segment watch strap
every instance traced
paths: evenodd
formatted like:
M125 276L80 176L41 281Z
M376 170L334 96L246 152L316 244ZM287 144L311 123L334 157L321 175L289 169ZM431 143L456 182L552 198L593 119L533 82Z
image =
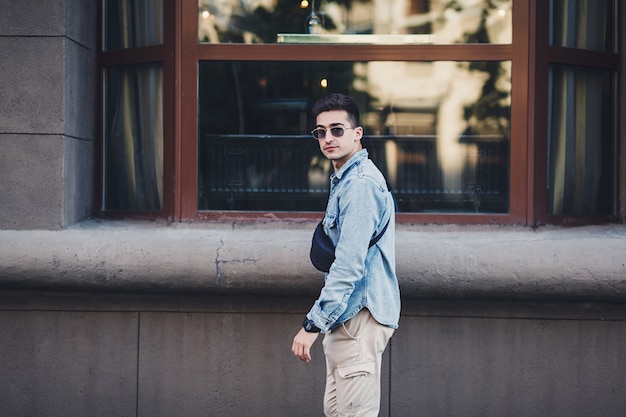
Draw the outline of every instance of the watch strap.
M306 317L303 323L303 327L306 332L313 333L317 333L321 332L321 329L317 327L313 321L307 318Z

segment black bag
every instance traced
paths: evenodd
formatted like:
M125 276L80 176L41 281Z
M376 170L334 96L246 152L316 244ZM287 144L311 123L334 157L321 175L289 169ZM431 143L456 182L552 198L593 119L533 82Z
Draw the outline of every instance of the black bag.
M331 240L324 231L322 221L317 226L314 232L310 252L310 258L313 265L319 270L327 273L335 259L334 246Z
M316 228L313 235L310 253L310 258L313 265L319 270L323 272L329 272L331 266L335 259L335 248L331 240L324 231L322 222L320 222ZM385 232L389 224L390 218L381 232L370 241L369 248L376 244Z

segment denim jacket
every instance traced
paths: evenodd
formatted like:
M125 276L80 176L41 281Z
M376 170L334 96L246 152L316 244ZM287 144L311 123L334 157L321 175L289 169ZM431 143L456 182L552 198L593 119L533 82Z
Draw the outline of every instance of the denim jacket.
M384 177L368 156L367 150L363 149L356 153L338 171L331 175L330 193L323 224L326 232L335 245L336 258L325 278L325 284L317 300L307 315L323 333L333 329L353 317L363 308L367 308L375 319L381 324L396 329L398 325L400 310L400 293L395 270L395 204ZM372 247L368 248L369 243L385 226L389 218L389 225L380 240Z

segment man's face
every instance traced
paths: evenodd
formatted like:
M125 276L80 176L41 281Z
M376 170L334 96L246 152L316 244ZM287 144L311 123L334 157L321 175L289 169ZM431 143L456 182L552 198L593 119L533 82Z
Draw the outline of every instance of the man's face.
M357 152L362 149L361 140L363 133L362 127L352 125L345 110L333 110L320 113L316 119L316 129L321 128L326 129L325 137L318 140L320 148L325 157L332 161L335 171L341 168L350 157ZM331 131L332 128L343 128L343 136L335 136Z

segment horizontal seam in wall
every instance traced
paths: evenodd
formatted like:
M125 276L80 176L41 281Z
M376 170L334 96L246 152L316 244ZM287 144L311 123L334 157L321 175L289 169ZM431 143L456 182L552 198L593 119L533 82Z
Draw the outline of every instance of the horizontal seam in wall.
M83 138L65 134L61 133L43 133L31 132L27 133L21 132L0 132L0 135L8 135L31 136L63 136L68 138L82 141L87 142L93 142L93 139Z
M62 38L67 37L64 35L0 35L0 38Z
M86 50L96 52L92 48L68 36L64 35L0 35L0 38L17 38L15 39L22 38L65 38L71 41Z

